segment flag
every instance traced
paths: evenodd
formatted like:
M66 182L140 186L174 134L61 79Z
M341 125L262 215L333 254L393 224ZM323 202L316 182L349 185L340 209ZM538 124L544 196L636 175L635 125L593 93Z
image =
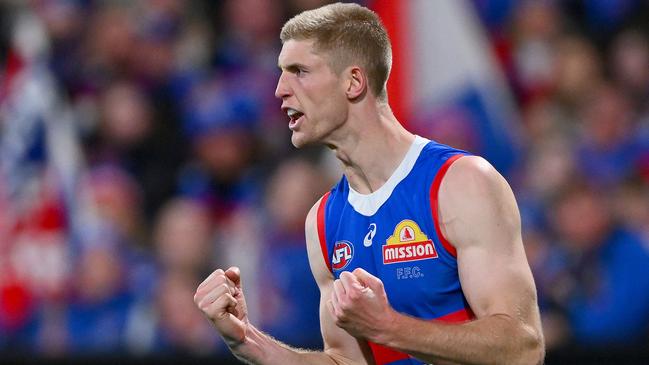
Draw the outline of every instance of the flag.
M393 53L393 66L388 86L388 97L393 110L400 121L411 130L422 135L485 157L502 173L508 173L515 164L518 149L519 119L507 82L491 48L485 31L472 4L466 0L410 0L406 1L376 0L369 4L382 19L392 41Z

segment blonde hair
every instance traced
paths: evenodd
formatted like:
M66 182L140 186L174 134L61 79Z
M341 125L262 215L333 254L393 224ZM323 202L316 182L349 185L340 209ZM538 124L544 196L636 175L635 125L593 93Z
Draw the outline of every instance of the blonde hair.
M292 40L313 40L316 52L325 54L333 71L339 74L348 66L356 64L365 69L368 79L368 87L379 100L387 101L386 83L389 75L392 63L392 53L390 41L386 31L377 14L370 10L357 4L334 3L312 10L302 12L285 23L281 31L280 36L282 43Z

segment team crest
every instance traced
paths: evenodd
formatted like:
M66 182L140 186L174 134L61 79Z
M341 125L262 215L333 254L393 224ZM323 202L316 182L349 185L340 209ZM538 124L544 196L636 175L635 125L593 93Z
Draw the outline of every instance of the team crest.
M348 264L352 261L354 253L353 246L350 241L338 241L334 246L331 261L333 270L341 270L348 266Z
M417 223L411 220L402 220L395 228L393 235L390 236L383 247L383 263L388 264L437 258L438 256L433 243L421 230Z

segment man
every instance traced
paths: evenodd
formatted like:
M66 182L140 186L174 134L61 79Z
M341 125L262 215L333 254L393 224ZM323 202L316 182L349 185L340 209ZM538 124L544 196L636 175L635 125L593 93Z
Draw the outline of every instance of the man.
M249 322L238 268L214 271L198 288L194 300L212 322L237 357L252 364L419 364L424 363L535 364L543 361L544 347L534 285L522 244L519 213L511 190L503 178L484 160L408 133L395 118L388 105L385 87L391 65L390 41L376 14L356 4L333 4L295 16L284 25L281 34L283 45L278 64L282 72L275 92L290 120L293 144L297 147L320 142L332 149L345 168L341 182L314 205L306 219L306 240L311 269L321 292L320 317L324 346L323 352L309 352L288 347L269 337Z

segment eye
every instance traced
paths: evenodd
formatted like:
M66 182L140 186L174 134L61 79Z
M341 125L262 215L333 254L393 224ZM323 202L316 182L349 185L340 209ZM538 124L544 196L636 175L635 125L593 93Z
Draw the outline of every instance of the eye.
M294 73L297 77L301 77L308 73L308 72L305 67L300 66L296 66L294 69Z
M303 75L309 72L302 66L300 65L291 65L285 68L286 71L296 76L296 77L300 77L305 76Z

